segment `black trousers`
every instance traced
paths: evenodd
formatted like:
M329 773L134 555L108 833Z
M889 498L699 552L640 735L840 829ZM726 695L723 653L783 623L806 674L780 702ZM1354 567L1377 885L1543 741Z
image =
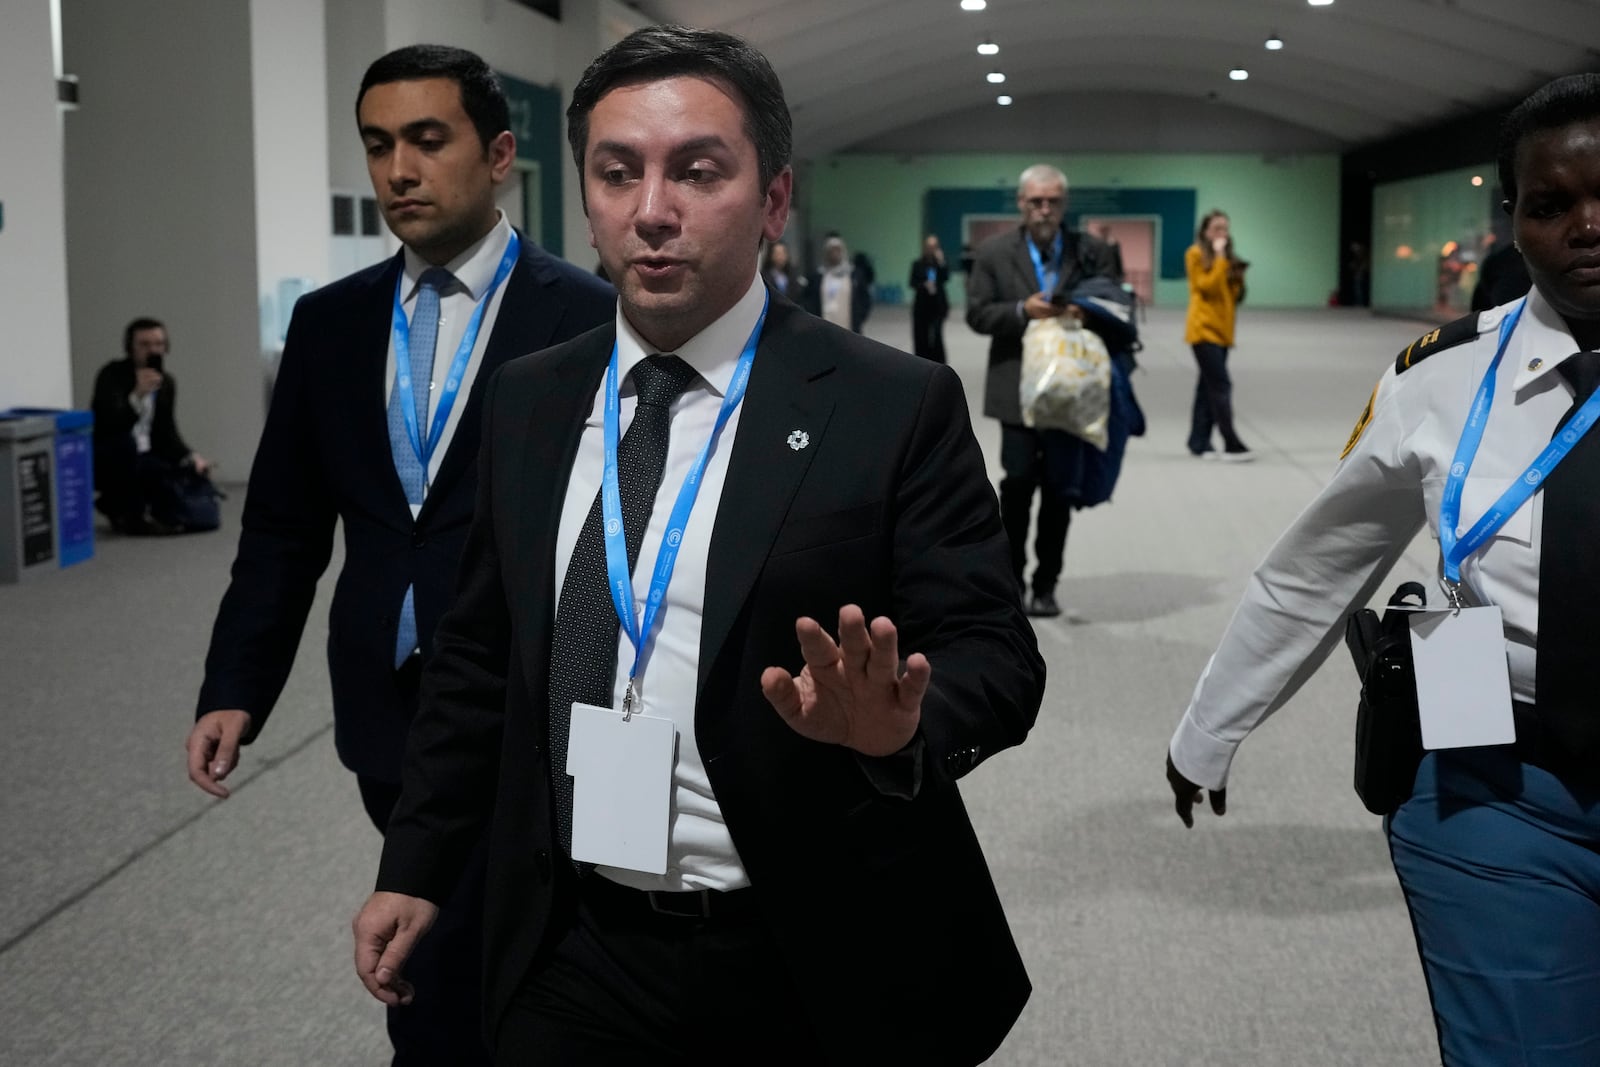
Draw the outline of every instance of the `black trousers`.
M433 1067L437 1065L489 1065L492 1061L482 1036L482 914L486 877L487 839L474 850L467 868L450 899L443 903L434 926L418 941L402 972L416 989L412 1004L387 1009L387 1031L394 1050L393 1067ZM364 807L376 828L383 834L400 793L400 785L358 774L358 783ZM420 671L420 657L412 656L397 672L400 688L414 706Z
M1213 428L1221 436L1225 449L1230 452L1246 451L1246 447L1235 432L1231 399L1231 381L1226 364L1228 349L1217 344L1200 343L1191 345L1199 372L1196 388L1188 444L1189 451L1197 454L1212 450L1211 439Z
M125 440L99 444L94 452L96 501L95 508L115 522L127 522L145 517L154 505L160 503L168 492L166 488L175 471L175 466L150 452L138 453L130 434Z
M914 301L912 311L913 335L913 354L942 363L947 362L942 332L948 306L938 302L918 299Z
M1041 436L1038 431L1020 425L1001 423L1001 463L1004 474L999 487L1001 514L1010 545L1013 570L1020 589L1024 587L1026 548L1034 494L1038 493L1040 502L1034 547L1036 564L1031 583L1032 592L1040 595L1053 594L1063 566L1064 552L1071 515L1070 501L1051 489L1044 479L1044 459Z
M575 880L575 890L559 895L570 903L560 921L566 929L549 957L536 964L517 992L496 1035L495 1062L503 1067L736 1067L819 1067L827 1062L797 1004L794 982L748 888L729 895L740 905L730 914L693 915L661 914L652 909L649 896L591 873ZM695 894L661 894L687 910Z

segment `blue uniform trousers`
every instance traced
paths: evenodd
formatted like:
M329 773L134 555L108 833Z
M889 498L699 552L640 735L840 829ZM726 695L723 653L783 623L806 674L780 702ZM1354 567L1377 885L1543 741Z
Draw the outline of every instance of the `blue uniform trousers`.
M1448 1067L1595 1067L1600 1064L1600 788L1570 785L1544 769L1520 761L1510 746L1427 753L1421 764L1412 797L1387 820L1391 856L1408 904L1434 1011L1443 1063Z

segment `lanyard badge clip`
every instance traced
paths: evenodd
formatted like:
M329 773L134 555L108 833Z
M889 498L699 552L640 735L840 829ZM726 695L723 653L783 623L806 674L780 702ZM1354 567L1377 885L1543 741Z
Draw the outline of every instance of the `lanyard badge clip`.
M1458 614L1466 605L1464 596L1459 582L1446 578L1441 578L1441 586L1451 611Z

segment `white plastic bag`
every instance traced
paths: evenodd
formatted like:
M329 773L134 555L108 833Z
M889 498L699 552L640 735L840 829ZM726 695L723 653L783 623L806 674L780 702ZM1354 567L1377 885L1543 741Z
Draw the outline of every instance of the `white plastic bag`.
M1060 317L1031 320L1024 333L1019 397L1024 425L1032 428L1065 430L1104 451L1107 445L1111 395L1111 370L1109 354L1102 340L1094 333Z

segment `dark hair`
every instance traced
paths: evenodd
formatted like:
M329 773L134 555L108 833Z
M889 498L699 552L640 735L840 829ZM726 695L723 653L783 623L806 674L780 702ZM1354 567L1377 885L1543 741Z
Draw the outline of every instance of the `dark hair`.
M731 89L743 107L745 132L755 147L762 190L789 164L792 150L792 119L779 80L765 56L740 38L723 32L675 26L651 26L636 31L594 59L576 85L567 111L568 137L581 182L590 113L605 94L619 86L686 76L708 79Z
M1516 177L1517 155L1523 141L1533 134L1589 120L1600 118L1600 74L1589 73L1564 76L1548 83L1534 92L1508 114L1501 127L1497 161L1499 181L1508 208L1514 204L1517 196Z
M1205 237L1205 232L1207 228L1214 219L1219 217L1228 218L1228 213L1218 208L1213 208L1203 215L1198 225L1196 242L1201 251L1202 261L1208 268L1213 263L1215 256L1214 250ZM1227 256L1231 261L1233 257L1232 250L1232 239L1230 235L1227 246Z
M141 331L152 329L166 330L164 323L157 319L146 317L139 317L131 321L125 328L123 338L123 347L124 355L132 356L132 345L135 334Z
M356 101L358 121L360 105L368 90L377 85L434 78L450 79L458 85L463 109L472 121L485 151L496 136L510 128L509 106L503 89L493 70L475 53L451 46L420 44L394 50L374 61L365 72Z
M1218 217L1228 218L1227 213L1221 209L1213 208L1202 216L1197 227L1197 243L1205 246L1205 231L1213 220Z

